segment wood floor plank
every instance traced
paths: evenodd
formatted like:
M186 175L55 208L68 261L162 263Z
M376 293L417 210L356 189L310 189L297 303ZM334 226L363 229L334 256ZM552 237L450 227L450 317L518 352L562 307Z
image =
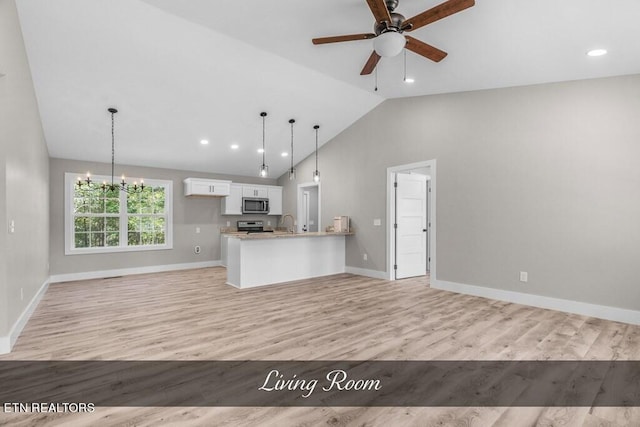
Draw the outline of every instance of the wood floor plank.
M225 285L225 268L211 268L52 284L20 336L11 354L0 356L0 360L482 360L640 360L640 327L432 289L428 287L428 278L412 278L393 282L346 274L259 288L241 290ZM99 408L92 414L0 414L0 424L74 426L111 425L328 426L438 426L609 425L632 426L640 417L639 408L319 408Z

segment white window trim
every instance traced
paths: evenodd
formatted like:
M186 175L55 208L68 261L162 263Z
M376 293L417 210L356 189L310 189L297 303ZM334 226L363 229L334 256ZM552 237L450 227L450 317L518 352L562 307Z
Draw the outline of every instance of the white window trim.
M65 175L65 210L64 214L65 228L64 232L65 236L65 255L95 254L102 253L131 252L162 250L166 250L173 249L173 181L169 180L148 179L144 179L145 185L152 186L165 186L165 200L169 203L165 203L165 216L166 232L164 245L150 245L107 247L79 248L74 248L74 238L73 189L77 182L78 176L83 177L83 174L67 172ZM111 176L105 176L97 175L92 177L93 182L111 181ZM140 178L128 178L126 179L131 182L140 181ZM126 216L126 213L121 213L120 216Z

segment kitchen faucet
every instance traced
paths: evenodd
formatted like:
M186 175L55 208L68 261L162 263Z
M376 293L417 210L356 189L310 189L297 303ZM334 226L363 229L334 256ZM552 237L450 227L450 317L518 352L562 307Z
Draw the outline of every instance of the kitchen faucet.
M283 226L287 217L291 218L291 229L287 228L287 231L290 233L294 233L295 221L294 216L290 214L286 214L282 216L282 217L280 222Z

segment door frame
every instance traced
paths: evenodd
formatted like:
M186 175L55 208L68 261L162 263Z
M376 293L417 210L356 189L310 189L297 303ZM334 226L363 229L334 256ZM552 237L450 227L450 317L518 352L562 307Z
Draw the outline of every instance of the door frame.
M393 268L395 251L395 231L393 225L395 222L396 203L394 185L396 173L409 172L412 170L426 167L430 167L430 185L431 191L430 198L428 194L429 205L428 220L431 224L429 232L428 252L430 259L428 266L430 274L430 281L433 283L436 279L436 159L407 164L387 168L387 208L386 212L387 222L387 280L395 280L395 272Z
M303 195L305 190L311 187L317 187L318 191L318 230L321 231L322 229L321 224L321 182L308 182L306 183L302 183L297 185L296 218L296 223L295 228L299 233L302 232L302 222L299 217L303 211Z

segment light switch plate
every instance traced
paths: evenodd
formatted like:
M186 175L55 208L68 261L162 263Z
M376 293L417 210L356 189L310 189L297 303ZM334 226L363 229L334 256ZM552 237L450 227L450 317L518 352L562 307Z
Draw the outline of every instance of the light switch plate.
M381 226L381 219L374 219L373 221L373 225L376 226Z

